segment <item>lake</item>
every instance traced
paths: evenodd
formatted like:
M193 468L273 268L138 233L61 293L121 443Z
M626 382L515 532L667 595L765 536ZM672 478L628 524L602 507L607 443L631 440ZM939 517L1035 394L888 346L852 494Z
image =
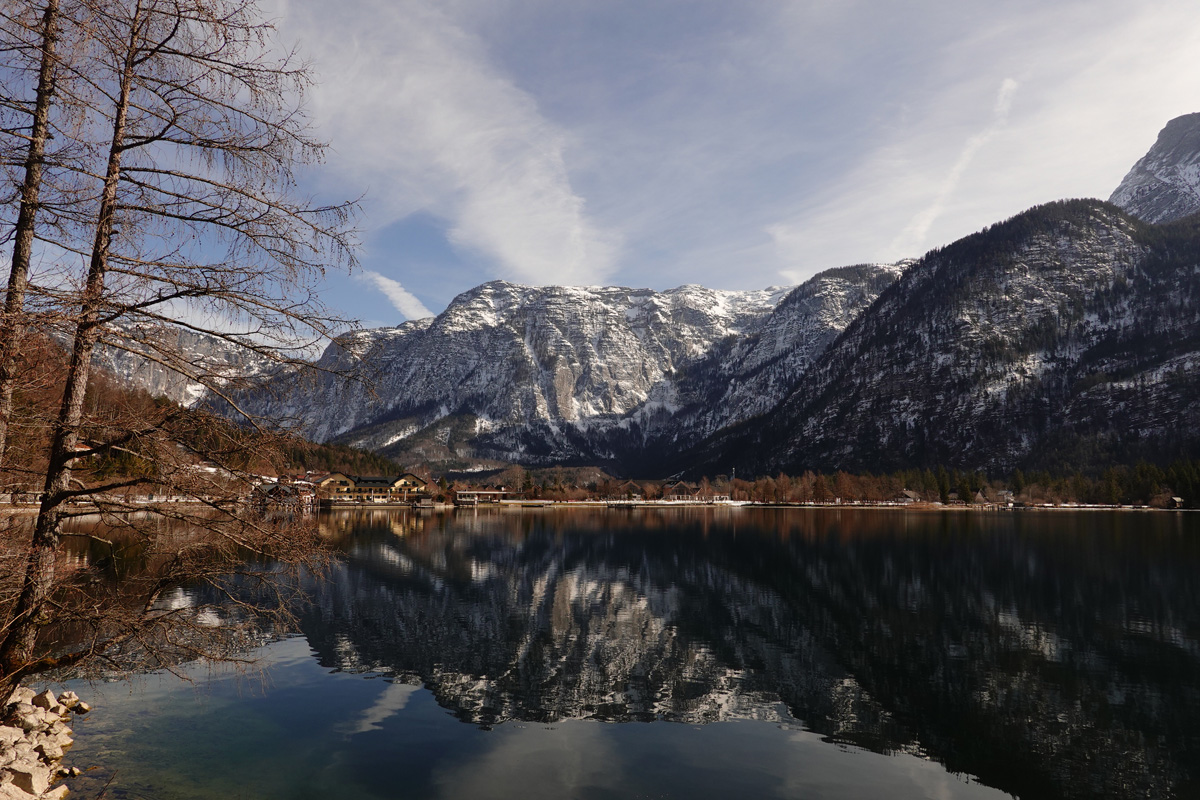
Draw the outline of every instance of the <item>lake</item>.
M179 799L422 798L1124 798L1200 798L1200 515L1183 512L982 512L822 509L683 508L659 510L483 510L427 515L404 511L340 512L320 520L343 554L327 580L312 583L297 634L260 648L261 671L242 675L191 667L192 684L164 675L141 676L131 683L71 684L96 710L76 724L77 741L65 764L97 768L70 783L80 797Z

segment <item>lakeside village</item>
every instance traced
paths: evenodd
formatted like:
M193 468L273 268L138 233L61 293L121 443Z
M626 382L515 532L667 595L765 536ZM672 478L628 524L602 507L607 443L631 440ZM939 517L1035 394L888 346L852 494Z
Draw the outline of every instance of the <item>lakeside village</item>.
M1077 478L1074 486L1042 474L1029 482L1017 471L1015 488L987 482L981 475L952 475L946 472L875 477L839 472L829 477L809 472L795 479L785 475L748 481L720 477L715 481L620 481L606 477L583 484L566 482L560 477L539 484L519 467L514 474L503 472L496 477L516 479L512 482L480 483L425 479L409 472L394 477L311 472L265 480L256 488L252 503L265 508L317 509L403 507L426 509L487 506L499 507L598 506L617 507L700 505L975 507L980 508L1145 508L1178 509L1188 506L1183 497L1174 495L1155 475L1142 475L1143 491L1123 489L1115 475L1099 488Z
M1058 478L1047 472L1032 473L1028 478L1017 469L1008 481L990 480L980 472L910 470L884 475L857 475L841 471L828 475L808 471L796 477L782 474L746 480L724 476L692 482L681 480L620 480L594 468L553 468L533 471L514 466L491 473L486 480L470 473L447 474L435 480L409 472L393 476L310 471L280 475L260 475L250 494L237 502L260 509L309 511L344 508L390 508L449 509L459 507L565 507L574 506L630 508L641 506L845 506L951 508L1195 508L1200 485L1200 462L1180 462L1166 471L1149 464L1111 468L1094 479L1077 474ZM112 498L127 506L190 502L198 498L157 492ZM37 506L41 495L27 491L0 495L0 509ZM213 466L195 465L196 470L220 471Z

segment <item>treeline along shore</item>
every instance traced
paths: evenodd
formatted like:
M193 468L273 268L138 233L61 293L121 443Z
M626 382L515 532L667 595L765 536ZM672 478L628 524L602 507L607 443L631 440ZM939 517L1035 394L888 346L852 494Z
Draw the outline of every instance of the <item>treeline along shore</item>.
M1112 466L1095 473L1034 471L1027 474L1018 469L1004 478L943 467L905 470L883 474L806 471L798 475L780 474L747 479L724 475L693 480L620 480L594 469L556 468L529 470L515 465L488 475L447 475L426 484L430 499L452 504L458 496L491 492L497 500L528 502L749 502L767 504L939 504L945 506L991 506L1038 507L1062 505L1122 506L1170 509L1196 508L1200 493L1200 461L1180 459L1165 468L1147 462Z

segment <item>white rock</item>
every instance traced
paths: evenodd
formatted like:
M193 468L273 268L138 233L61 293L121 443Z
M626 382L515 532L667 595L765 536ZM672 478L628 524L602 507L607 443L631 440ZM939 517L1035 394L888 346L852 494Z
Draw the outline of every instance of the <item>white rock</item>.
M36 751L41 754L43 761L52 762L56 762L62 759L64 755L64 750L55 740L46 740L38 743L35 747Z
M57 764L73 743L72 732L64 720L69 717L70 705L79 706L78 696L71 692L62 693L63 703L48 690L40 694L23 687L12 694L13 701L10 725L0 725L0 800L61 800L68 792L66 785L50 789L50 782L60 774L79 775L79 770L65 770Z
M31 794L39 795L49 788L52 772L48 767L36 762L34 763L23 763L11 766L7 769L13 776L13 784Z
M14 720L18 719L21 717L34 713L36 709L28 702L22 701L11 705L12 710L10 717Z
M40 721L33 717L32 714L18 714L12 721L14 725L18 727L24 732L30 732L36 730L40 725Z
M53 725L61 724L61 718L53 712L39 708L33 708L26 713L19 714L16 721L26 732L44 732L51 729Z
M0 800L31 800L34 796L11 783L0 784Z

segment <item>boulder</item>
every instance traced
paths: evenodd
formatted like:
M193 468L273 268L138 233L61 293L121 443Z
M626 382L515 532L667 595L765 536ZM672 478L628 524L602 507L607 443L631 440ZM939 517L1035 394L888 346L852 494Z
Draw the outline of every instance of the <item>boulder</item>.
M61 760L64 755L64 750L56 741L48 739L40 742L35 746L35 750L41 755L43 761L54 762Z
M48 789L53 775L52 770L39 762L23 762L9 766L7 770L13 777L12 784L33 795L40 795Z
M39 708L35 708L18 716L16 720L17 725L26 731L31 733L48 731L53 727L62 724L61 717L53 712Z
M74 692L65 692L57 697L49 689L41 693L22 687L12 692L12 702L3 708L5 724L0 725L0 800L61 800L68 792L67 786L58 786L51 790L50 785L60 775L79 775L79 770L62 768L59 763L73 743L72 731L66 722L72 709L81 714L90 709Z
M58 702L57 698L51 690L48 689L44 692L37 695L31 700L31 704L48 712L57 716L64 714L68 709Z
M12 725L28 733L46 730L49 726L49 722L42 717L45 711L26 704L19 704L11 719Z
M30 703L36 707L46 709L50 709L58 704L57 696L50 690L48 689L43 692L34 696Z

